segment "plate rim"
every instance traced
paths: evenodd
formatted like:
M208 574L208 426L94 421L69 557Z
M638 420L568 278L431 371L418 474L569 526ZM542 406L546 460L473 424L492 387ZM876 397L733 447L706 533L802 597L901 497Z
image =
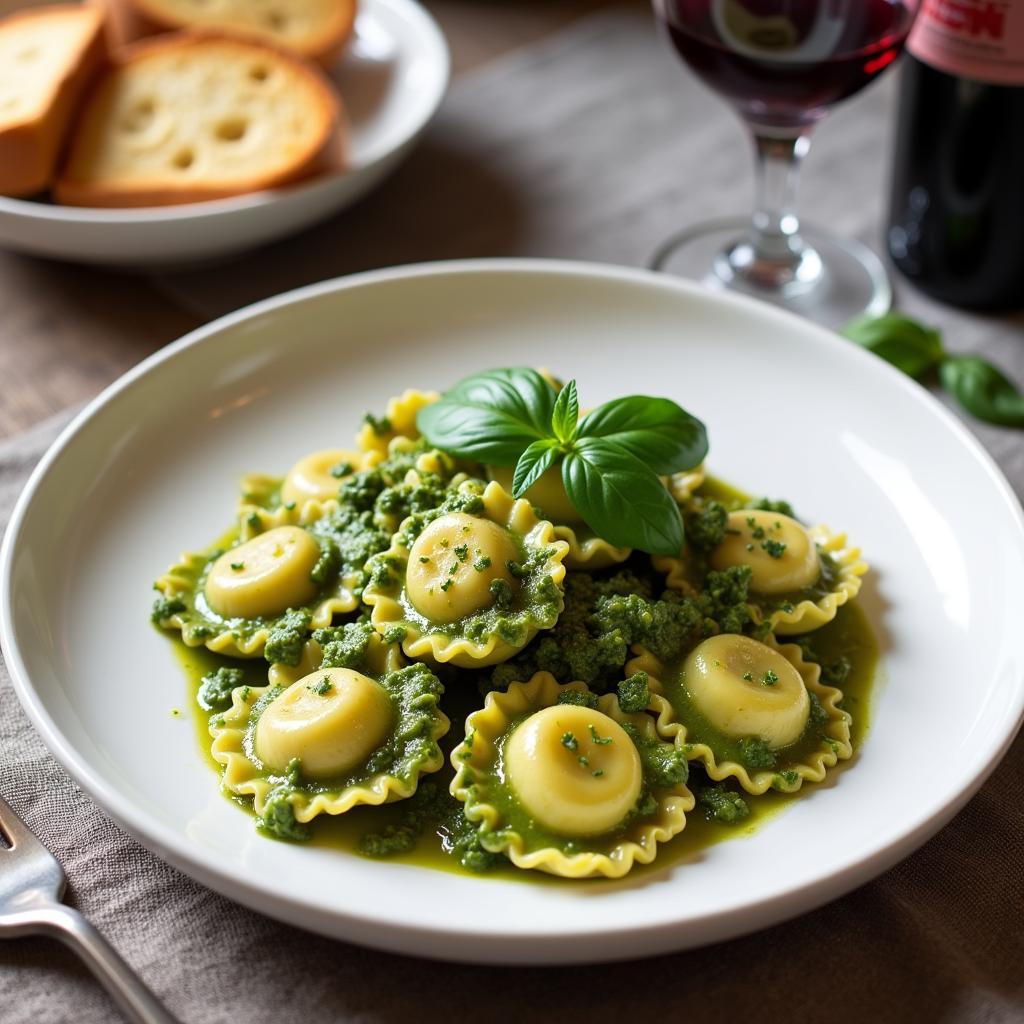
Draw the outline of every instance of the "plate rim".
M40 223L67 225L87 225L117 228L128 225L154 225L204 220L276 205L281 201L331 185L337 186L357 174L364 175L384 166L418 138L437 114L451 81L451 53L447 40L437 20L429 10L414 0L364 0L383 8L390 8L410 23L416 23L424 38L429 38L434 59L440 60L437 92L407 136L365 165L338 173L319 175L301 182L275 189L267 189L224 198L161 206L118 208L69 206L0 195L0 216L23 224Z
M15 547L41 482L80 430L124 391L168 361L252 319L331 294L398 280L471 274L516 274L561 275L651 286L749 310L785 325L797 322L829 345L847 345L835 333L751 298L713 292L695 283L642 269L581 261L529 258L436 261L379 269L319 282L266 298L202 325L154 353L116 379L72 418L33 469L13 508L0 549L0 643L18 700L50 753L102 809L139 842L190 877L240 903L294 925L379 949L423 955L425 939L443 940L448 948L431 948L428 957L466 962L566 963L629 959L700 945L743 934L798 915L849 892L907 856L945 825L977 792L1007 752L1024 720L1024 677L1016 679L1014 710L1001 725L1001 739L955 796L930 815L916 818L883 848L773 896L701 915L699 935L688 940L675 933L695 927L694 919L639 926L614 926L592 933L595 941L587 941L579 931L509 932L496 928L445 927L443 920L428 929L363 914L322 909L297 898L270 891L219 868L214 856L110 790L58 727L35 690L16 640L11 598ZM924 388L867 351L852 345L846 351L874 364L874 371L889 375L910 399L923 404L946 424L984 470L1013 520L1024 550L1024 509L996 461L960 420ZM601 952L609 936L634 943L630 952Z

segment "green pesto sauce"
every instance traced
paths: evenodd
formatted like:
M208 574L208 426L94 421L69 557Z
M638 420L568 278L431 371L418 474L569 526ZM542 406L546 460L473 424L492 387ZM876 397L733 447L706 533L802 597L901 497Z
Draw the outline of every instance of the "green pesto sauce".
M853 762L868 734L879 659L878 646L864 612L854 603L843 606L834 621L813 634L816 653L826 663L846 656L852 667L841 687L844 694L843 706L853 717L852 736L855 758L829 771L830 779L842 774ZM633 885L677 865L699 859L707 849L724 840L749 837L801 796L816 789L813 784L806 784L795 795L771 792L759 797L744 796L750 808L750 816L731 826L709 819L699 806L688 816L685 830L660 848L653 864L635 867L623 881L593 880L587 884L611 889ZM201 648L189 648L175 638L173 648L189 680L188 704L192 710L198 746L211 768L219 774L220 768L210 756L209 713L201 709L195 698L203 675L225 665L242 668L245 685L266 686L267 665L260 659L244 660L225 658ZM358 807L338 818L321 817L313 821L311 845L358 856L359 841L367 832L375 832L402 819L402 802L380 807ZM555 878L539 872L519 870L500 857L497 867L483 875L469 872L444 850L443 837L429 828L410 852L387 858L391 861L478 878L547 885L578 885L580 881ZM453 746L464 737L464 718L481 704L476 688L451 686L443 699L444 709L452 720L452 730L440 743L446 754L445 768L430 777L446 788L453 774L447 759ZM251 799L228 798L251 814ZM691 784L699 772L694 768Z

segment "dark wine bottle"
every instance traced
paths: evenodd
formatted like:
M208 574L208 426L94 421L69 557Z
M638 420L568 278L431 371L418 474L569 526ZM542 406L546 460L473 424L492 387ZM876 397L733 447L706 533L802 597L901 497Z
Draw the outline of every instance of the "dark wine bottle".
M922 0L922 9L909 38L903 67L887 242L892 261L914 285L943 302L970 308L991 310L1024 308L1024 0Z

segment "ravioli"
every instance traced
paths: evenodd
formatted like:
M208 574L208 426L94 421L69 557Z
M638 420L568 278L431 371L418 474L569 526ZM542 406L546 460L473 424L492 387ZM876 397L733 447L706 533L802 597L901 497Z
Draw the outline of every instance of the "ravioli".
M508 857L517 867L568 877L622 877L637 863L651 863L660 844L681 832L696 801L686 785L686 757L658 737L652 716L643 713L625 714L614 695L592 696L582 683L559 685L549 673L539 673L527 682L514 682L506 692L490 692L483 708L467 717L465 738L451 754L456 773L450 792L463 803L465 816L477 826L478 839L485 849Z
M806 782L821 782L830 768L852 756L851 716L841 708L842 691L820 683L821 666L805 660L797 644L779 644L770 637L764 643L745 636L723 634L708 639L686 654L666 664L643 649L626 665L629 673L645 673L649 680L652 710L657 716L657 731L663 738L673 740L692 760L699 761L710 778L717 781L733 778L750 794L759 795L771 789L793 793Z
M468 480L437 511L408 518L394 536L389 550L371 561L371 580L363 593L373 624L383 635L400 637L405 655L464 668L479 668L505 661L528 643L539 630L554 627L563 605L561 585L565 572L563 562L568 546L554 537L552 524L538 518L528 501L514 500L496 481L484 486Z
M405 665L395 645L388 645L358 623L337 630L346 654L344 667L325 664L326 649L314 640L307 644L298 667L271 666L266 687L240 687L233 692L230 710L211 719L212 757L223 766L223 787L232 795L251 798L263 829L282 838L304 838L308 822L321 814L340 815L362 804L378 805L408 798L415 792L421 776L440 770L445 759L438 743L451 724L438 705L444 687L423 664Z

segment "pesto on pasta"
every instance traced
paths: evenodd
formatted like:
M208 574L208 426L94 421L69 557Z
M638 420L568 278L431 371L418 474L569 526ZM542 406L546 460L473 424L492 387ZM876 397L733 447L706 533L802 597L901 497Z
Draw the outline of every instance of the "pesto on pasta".
M463 871L543 872L567 879L614 878L714 842L827 776L851 756L866 727L875 645L856 600L867 567L843 534L803 522L786 501L752 498L707 475L704 425L669 399L630 396L581 412L576 383L524 367L474 374L442 393L410 389L389 400L382 415L367 414L351 445L336 437L243 479L237 506L225 510L226 529L214 542L183 556L157 580L151 619L199 659L194 702L227 795L251 808L262 834L282 841L316 840L326 820L347 824L348 846L364 856L437 864L442 857Z

